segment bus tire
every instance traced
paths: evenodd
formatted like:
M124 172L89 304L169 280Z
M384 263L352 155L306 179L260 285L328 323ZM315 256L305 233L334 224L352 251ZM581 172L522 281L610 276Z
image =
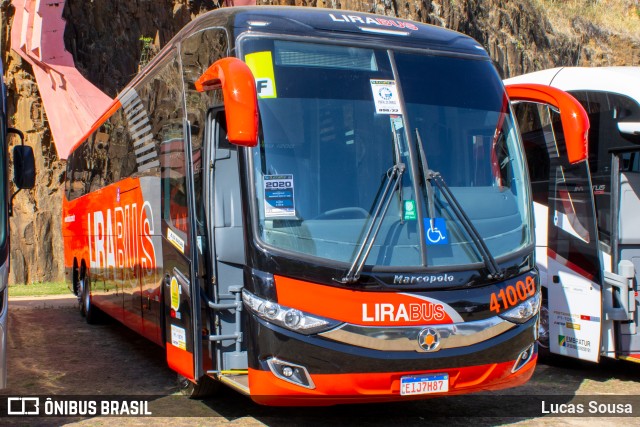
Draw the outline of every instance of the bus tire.
M100 318L100 314L99 310L93 304L91 300L90 282L89 277L85 275L82 280L82 312L85 317L88 324L95 324L99 323Z
M200 378L196 384L182 375L178 374L177 384L181 394L191 399L201 399L215 394L221 389L221 383L206 375Z
M79 269L78 264L76 259L74 259L74 261L72 271L72 291L74 295L79 296Z
M542 302L540 307L539 320L538 343L538 356L540 361L546 364L552 365L561 366L565 357L551 353L550 348L549 318L548 299L546 289L543 289L542 294Z
M76 295L77 297L79 310L82 317L85 317L84 297L85 291L85 281L84 274L82 274L82 276L78 281L77 289L77 293Z
M544 298L540 307L539 332L538 336L539 352L542 353L544 349L548 354L550 344L549 339L549 321L548 302L546 298Z

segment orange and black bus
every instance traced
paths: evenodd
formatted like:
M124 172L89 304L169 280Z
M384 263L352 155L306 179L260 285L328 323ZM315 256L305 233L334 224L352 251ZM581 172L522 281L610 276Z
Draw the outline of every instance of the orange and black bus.
M181 376L186 393L201 395L223 382L264 404L326 404L415 398L425 394L455 394L520 385L531 376L537 359L536 339L540 293L534 258L533 221L529 180L519 135L508 98L547 103L561 110L574 162L584 160L586 119L579 104L559 90L529 84L505 88L485 50L475 40L458 33L418 23L362 13L301 8L219 8L189 23L119 95L114 103L69 156L63 214L65 260L72 286L89 323L102 311L163 347L169 366Z

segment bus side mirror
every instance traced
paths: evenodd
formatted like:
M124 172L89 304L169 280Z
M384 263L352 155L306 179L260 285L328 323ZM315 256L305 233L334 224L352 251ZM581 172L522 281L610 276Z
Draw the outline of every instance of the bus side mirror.
M230 143L237 145L249 147L256 147L258 139L258 110L255 80L250 69L242 60L232 57L217 60L205 71L195 83L195 87L200 92L202 92L222 87L226 115L227 137Z
M620 132L624 134L635 135L640 135L640 122L618 122L618 128Z
M506 86L507 94L512 102L519 101L539 103L551 105L559 110L564 134L568 161L572 164L587 160L588 154L588 131L590 126L587 114L581 104L571 95L559 89L549 86L538 84L512 84Z
M6 132L16 134L20 137L22 144L14 146L13 151L13 155L14 175L13 179L14 183L18 189L32 189L35 184L35 163L34 154L32 148L24 145L24 136L18 129L8 128Z

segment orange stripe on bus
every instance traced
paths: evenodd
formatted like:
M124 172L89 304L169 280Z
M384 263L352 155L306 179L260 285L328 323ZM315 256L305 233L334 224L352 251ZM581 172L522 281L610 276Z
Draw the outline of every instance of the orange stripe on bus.
M511 373L515 360L499 363L437 370L383 373L317 374L310 374L316 388L308 389L282 380L269 371L249 369L249 385L251 398L258 403L277 406L294 405L324 406L342 403L364 403L419 399L423 399L425 395L409 396L400 396L400 378L404 376L447 373L449 377L449 391L438 395L454 395L480 391L496 390L518 386L527 382L533 374L537 359L537 355L517 372Z
M281 276L275 276L275 281L278 303L285 306L298 309L309 313L353 324L379 326L406 326L430 324L446 324L455 323L445 311L453 309L440 302L416 295L414 296L405 293L389 292L364 292L311 283Z
M171 343L167 342L166 345L166 353L168 365L169 367L178 373L192 380L195 380L193 357L193 353L184 350L172 345Z

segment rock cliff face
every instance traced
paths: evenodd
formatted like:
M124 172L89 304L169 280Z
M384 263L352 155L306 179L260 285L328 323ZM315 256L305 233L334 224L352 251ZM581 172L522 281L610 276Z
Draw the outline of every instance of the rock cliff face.
M141 50L144 44L141 38L148 38L152 40L152 46L162 46L192 18L190 2L182 0L156 0L120 1L98 0L89 2L85 0L67 0L63 14L67 22L65 33L65 44L75 59L77 68L92 82L110 96L114 97L136 74L141 56ZM193 5L193 10L197 12L198 8Z
M33 190L20 192L14 200L14 214L10 220L11 234L11 264L10 283L26 283L59 279L63 270L61 229L60 231L61 191L64 175L64 165L57 157L36 83L29 66L17 54L8 51L10 30L9 25L13 16L13 9L8 1L1 1L0 10L2 18L0 36L0 44L3 48L2 59L5 65L5 81L8 87L9 124L23 131L25 135L25 143L34 148L37 172L37 187ZM12 138L11 144L19 143L17 138Z
M640 38L630 39L595 28L586 21L575 19L570 30L556 33L535 0L408 0L403 2L392 0L257 0L258 5L274 4L358 10L420 21L446 27L472 36L485 46L502 76L506 77L559 65L638 65L640 61ZM61 198L65 164L57 158L31 69L19 56L9 51L9 31L14 11L9 0L0 0L2 57L6 72L5 78L9 89L10 124L26 132L27 143L35 148L38 172L36 190L19 194L15 201L15 212L11 222L12 253L11 282L18 283L59 280L64 277L60 226ZM153 50L162 46L183 26L198 14L221 6L224 0L67 0L64 13L66 19L65 44L74 57L78 68L90 81L111 96L115 96L136 74L144 46Z

